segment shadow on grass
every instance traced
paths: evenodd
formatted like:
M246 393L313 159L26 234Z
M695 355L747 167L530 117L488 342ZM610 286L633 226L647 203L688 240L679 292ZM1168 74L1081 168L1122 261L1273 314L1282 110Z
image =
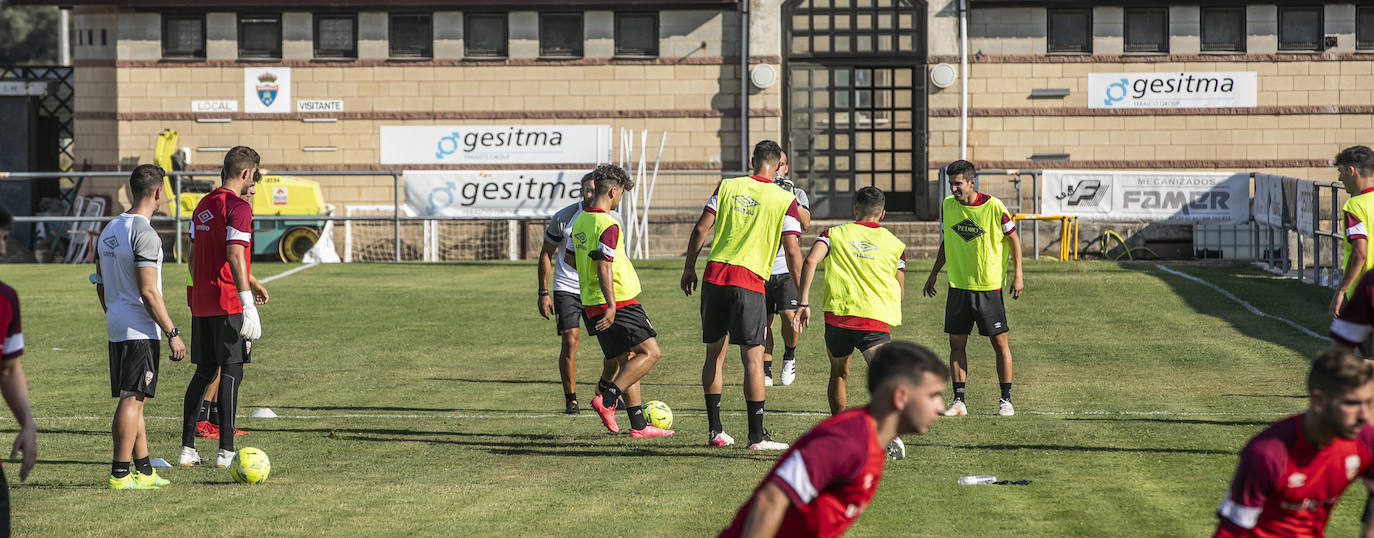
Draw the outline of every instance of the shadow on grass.
M438 381L472 383L514 384L560 385L560 381L550 379L546 380L536 379L481 379L432 377L425 379L431 381ZM699 387L701 383L665 383L647 382L641 381L640 385L647 386L686 386Z
M35 465L104 465L108 466L111 462L107 461L88 461L66 460L44 460L40 459L36 460Z
M1150 453L1173 454L1216 455L1234 455L1235 451L1204 449L1174 448L1147 448L1087 446L1075 445L1017 444L964 445L944 444L911 444L915 446L964 450L1027 450L1050 451L1123 453Z
M279 406L273 406L279 409L290 409L311 411L316 410L345 411L400 411L423 412L500 412L506 410L484 409L439 408L419 407L373 406Z
M530 455L545 456L602 458L609 456L695 457L774 461L777 455L773 453L762 454L745 451L725 451L702 448L636 446L632 447L585 441L573 441L554 439L548 437L486 434L471 434L460 432L442 432L448 435L464 436L473 435L479 436L492 435L503 437L527 437L526 441L506 442L475 440L378 437L353 435L337 436L333 439L344 441L379 442L389 443L402 442L420 442L429 444L463 446L484 450L494 454L508 456ZM530 444L532 440L543 441L542 445ZM652 443L656 441L650 440L645 443Z
M1263 398L1274 398L1297 399L1308 399L1310 395L1304 394L1294 394L1290 395L1278 394L1220 394L1220 396L1227 397Z
M1229 426L1268 426L1274 421L1256 420L1241 420L1231 421L1223 420L1187 419L1145 418L1141 417L1129 418L1099 418L1077 417L1067 417L1068 421L1094 421L1117 422L1148 422L1168 424L1208 425Z

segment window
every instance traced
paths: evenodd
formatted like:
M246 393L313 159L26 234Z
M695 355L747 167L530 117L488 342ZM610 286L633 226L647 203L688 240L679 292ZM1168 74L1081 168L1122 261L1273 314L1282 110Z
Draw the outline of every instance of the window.
M432 58L433 43L432 36L433 32L432 13L392 13L390 17L390 56L394 58Z
M1246 44L1245 7L1201 7L1201 42L1200 49L1204 52L1245 52Z
M1278 14L1279 18L1279 40L1278 48L1282 51L1320 51L1323 47L1322 7L1318 6L1280 6Z
M107 38L107 29L106 29L101 28L101 44L102 46L106 46L108 45Z
M314 18L314 54L315 58L338 59L351 59L357 57L357 15L353 13L315 13Z
M1362 6L1357 8L1356 25L1356 48L1364 50L1374 49L1374 6Z
M465 56L479 58L505 58L508 53L508 27L506 13L472 13L464 15L465 29L464 35L465 41Z
M162 45L162 57L176 59L180 58L201 59L206 57L205 26L205 20L202 14L163 14Z
M281 18L280 14L240 14L239 19L238 37L239 51L239 57L249 59L281 59L282 43Z
M1133 53L1168 53L1168 8L1159 8L1127 8L1124 12L1124 52Z
M617 12L615 16L615 27L614 32L616 56L631 56L654 57L658 56L658 13L621 13Z
M583 30L583 21L581 13L541 13L539 37L540 47L540 55L544 57L582 57L584 37Z
M1047 50L1051 53L1091 53L1092 49L1091 18L1091 10L1086 8L1065 8L1063 9L1049 9L1047 15L1048 29Z

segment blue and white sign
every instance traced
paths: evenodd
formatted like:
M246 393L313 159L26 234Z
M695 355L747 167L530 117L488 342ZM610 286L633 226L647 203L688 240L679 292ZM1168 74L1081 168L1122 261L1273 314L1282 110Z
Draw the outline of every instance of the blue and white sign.
M580 200L581 192L580 179L590 170L474 171L408 171L404 172L405 201L409 214L423 216L514 219L519 218L547 218L570 203Z
M290 68L286 67L269 67L265 68L244 68L244 113L276 113L287 114L292 112Z
M560 126L538 125L473 125L469 126L381 126L380 131L380 162L389 165L432 164L593 164L610 162L610 125L566 125Z
M1088 107L1098 109L1153 108L1252 108L1257 106L1257 72L1164 72L1160 73L1092 73L1088 75Z

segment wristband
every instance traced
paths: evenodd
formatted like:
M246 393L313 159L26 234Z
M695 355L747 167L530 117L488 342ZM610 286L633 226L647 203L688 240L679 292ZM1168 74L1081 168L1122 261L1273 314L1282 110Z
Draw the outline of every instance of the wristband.
M250 309L255 309L254 297L251 291L242 291L237 294L243 308Z
M803 307L805 308L809 308L809 304L800 304L796 305L800 308Z
M539 296L544 297L545 297L550 295L548 291L544 290L540 290L538 293Z

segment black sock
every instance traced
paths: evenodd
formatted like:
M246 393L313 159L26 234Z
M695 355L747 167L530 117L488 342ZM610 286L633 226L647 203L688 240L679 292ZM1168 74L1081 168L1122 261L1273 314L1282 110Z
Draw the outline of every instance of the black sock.
M614 409L616 406L616 400L621 396L621 389L611 382L606 389L605 388L601 394L602 402L603 406L609 409Z
M751 445L762 440L764 435L763 421L764 415L764 401L747 401L746 404L748 416L748 438Z
M711 432L722 432L723 428L720 416L721 394L705 394L706 409L708 417L708 430Z
M599 395L605 391L608 386L611 384L602 380L598 380L596 387L596 395L600 396Z
M1011 402L1011 393L1012 383L1007 383L999 383L1000 387L1001 395L1001 399Z
M772 361L763 361L763 372L765 376L770 377L772 376Z
M214 405L214 402L207 400L202 400L201 405L200 412L198 416L198 421L206 421L210 420L210 414L211 410Z
M641 406L627 406L627 412L630 422L632 430L643 430L647 425L646 420L642 412Z
M182 447L195 447L197 418L203 401L205 390L214 379L219 367L214 364L196 365L196 369L184 395L183 406L183 420Z
M785 347L785 352L783 356L783 361L791 361L795 360L795 351L796 347Z
M127 461L121 462L112 460L111 475L117 478L122 478L130 474L130 470L131 462Z
M134 467L140 474L147 475L151 475L153 471L150 461L150 457L146 456L142 458L137 458L133 461ZM127 469L128 463L124 463Z
M957 401L964 401L965 396L966 382L953 382L954 398Z
M234 451L235 427L235 419L239 389L243 376L243 363L225 365L220 368L219 400L220 414L218 424L220 431L219 446L220 450Z
M208 411L207 420L213 424L217 425L220 421L220 410L218 402L211 402L211 406Z
M566 393L565 396L565 402L568 403L572 403L576 401L576 393Z

